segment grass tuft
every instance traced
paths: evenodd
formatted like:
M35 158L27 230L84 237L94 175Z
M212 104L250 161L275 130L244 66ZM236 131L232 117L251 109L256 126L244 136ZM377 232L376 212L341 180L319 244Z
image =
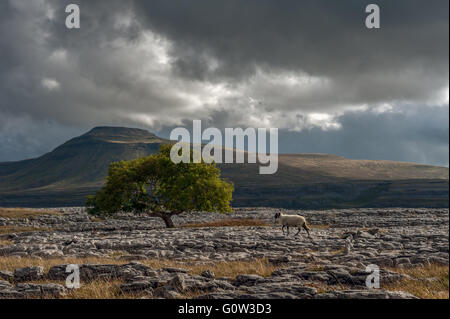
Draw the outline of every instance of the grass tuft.
M329 252L331 253L329 254L336 255L344 254L345 250L345 248L342 248L340 249L335 250Z
M9 240L0 239L0 247L8 246L13 244L13 242Z
M29 232L46 231L50 231L54 230L50 228L36 227L35 227L15 226L0 226L0 234L9 234L14 233Z
M24 218L33 218L40 215L61 215L63 214L58 211L52 210L39 210L27 208L4 208L0 207L0 218L11 218L15 219Z
M234 278L240 274L254 274L266 277L279 268L273 265L265 258L246 261L233 261L213 262L209 264L198 264L194 261L184 261L162 260L154 259L141 261L142 263L155 269L167 267L174 267L187 269L189 273L198 275L208 269L214 272L217 277L225 277ZM146 293L136 294L122 293L119 288L122 281L118 280L99 280L101 279L88 282L81 282L80 289L70 290L67 296L62 297L68 299L117 299L140 298L145 297ZM128 262L110 258L100 258L96 257L82 258L70 258L38 259L14 257L0 257L0 270L6 270L13 271L14 269L29 266L43 266L46 273L53 266L63 264L123 264ZM192 291L181 297L184 298L191 298L201 293ZM64 282L52 281L40 281L36 283L58 283L64 285Z
M406 291L420 298L427 299L449 299L449 265L442 265L432 264L424 266L408 268L390 268L390 270L409 275L412 279L405 279L396 283L384 285L383 289L398 291Z
M324 265L312 265L308 267L307 270L310 271L324 271L325 267Z
M146 294L145 293L135 294L129 293L125 294L120 290L120 286L123 281L117 280L96 280L86 283L82 283L80 289L71 289L64 299L134 299L142 297Z
M308 225L313 229L329 229L330 227L330 225L310 225L312 224Z
M217 277L227 277L234 278L240 274L254 274L262 276L269 276L271 273L279 268L268 261L267 258L261 258L245 261L228 261L212 262L208 264L201 264L191 260L177 261L165 259L158 259L142 260L139 262L155 269L159 269L167 267L171 267L182 268L193 274L199 274L208 269L214 272ZM0 257L0 270L7 270L12 271L15 269L30 266L40 266L44 267L44 271L48 271L52 266L64 264L115 264L119 265L128 263L128 261L110 258L89 257L87 258L49 258L43 259L14 257L8 256L6 257Z

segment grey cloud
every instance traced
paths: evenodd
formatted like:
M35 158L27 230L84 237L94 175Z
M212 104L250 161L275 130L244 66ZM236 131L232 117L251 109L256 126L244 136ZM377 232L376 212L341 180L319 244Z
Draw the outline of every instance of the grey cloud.
M428 98L431 91L448 83L448 1L378 1L382 12L382 28L376 31L366 29L364 25L366 1L276 1L268 0L234 1L169 1L137 1L143 23L172 39L175 44L172 54L177 58L176 68L182 75L213 80L217 77L250 77L257 67L275 69L305 71L313 76L324 76L332 79L339 88L338 92L355 91L353 99L361 101L368 99L372 102L388 99L407 99ZM215 71L209 71L204 66L204 54L214 56L221 64Z
M400 106L401 112L388 112L379 114L372 112L349 112L343 115L338 119L342 126L339 130L324 131L317 128L295 132L284 131L280 132L280 152L287 153L329 153L355 159L372 159L404 161L445 166L449 167L449 109L440 107L422 107Z
M389 158L434 163L448 163L448 157L442 152L448 149L448 138L437 140L436 119L424 105L435 105L437 91L448 87L448 1L377 1L382 11L382 30L368 30L363 26L365 1L282 1L260 0L198 1L42 0L31 1L11 0L0 3L0 161L35 156L51 149L61 140L96 125L121 125L145 128L165 134L175 125L189 125L193 119L202 119L207 126L225 127L271 125L282 128L282 151L313 151L321 144L320 151L369 158ZM64 7L70 3L79 3L82 13L81 30L66 30ZM312 113L327 114L341 129L325 131L323 126L311 124ZM393 112L376 115L368 110L387 103L393 107ZM436 109L435 114L448 113L448 97ZM351 138L364 137L368 142L346 144ZM404 110L407 103L414 110L414 117ZM305 150L296 146L296 139L302 140ZM448 132L448 122L439 125ZM56 83L53 89L49 88L44 83ZM391 145L383 150L377 143ZM59 139L51 138L60 131ZM158 59L168 59L163 64Z
M367 112L355 111L346 112L335 120L342 125L339 129L324 130L318 127L310 127L299 132L285 129L279 130L279 153L324 153L337 155L353 159L374 159L412 162L442 166L449 166L449 108L437 106L422 106L400 105L394 111L379 113L373 109ZM246 128L245 123L236 116L224 111L216 111L211 119L202 122L202 130L213 125L223 130L231 122L236 123L235 127ZM168 138L173 127L163 127L157 132L162 136ZM182 125L191 131L192 122L186 121ZM298 114L298 120L304 120L304 116Z
M61 125L51 120L46 120L38 121L26 115L17 116L0 112L0 162L11 161L34 158L52 150L69 139L75 136L80 135L86 131L89 127L73 127L65 125Z

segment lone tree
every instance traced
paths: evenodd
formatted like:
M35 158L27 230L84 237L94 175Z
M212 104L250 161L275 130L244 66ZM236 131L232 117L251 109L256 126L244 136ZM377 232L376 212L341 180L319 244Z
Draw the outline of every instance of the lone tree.
M191 163L173 163L170 158L171 145L161 145L159 153L129 161L114 162L110 166L105 186L93 196L88 196L87 206L90 214L104 216L110 216L122 211L129 212L162 218L169 229L174 227L172 216L191 211L218 212L231 212L230 202L234 188L232 183L220 178L220 170L213 164L208 164L202 161L198 163L192 163L192 152L191 156Z

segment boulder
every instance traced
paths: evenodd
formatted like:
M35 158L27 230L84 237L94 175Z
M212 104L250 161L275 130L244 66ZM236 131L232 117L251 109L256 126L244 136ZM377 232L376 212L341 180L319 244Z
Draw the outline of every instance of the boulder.
M14 274L14 281L19 282L34 281L42 279L44 276L43 267L41 266L34 266L30 267L27 267L15 269Z
M0 280L6 280L10 281L14 279L14 276L13 272L7 271L0 271Z
M212 271L208 269L208 270L203 271L201 274L202 277L213 279L215 278L215 275L213 271L212 273ZM1 277L1 273L0 275Z
M248 274L244 274L242 275L238 275L235 280L234 284L237 286L245 285L246 286L251 286L264 281L266 279L258 275Z

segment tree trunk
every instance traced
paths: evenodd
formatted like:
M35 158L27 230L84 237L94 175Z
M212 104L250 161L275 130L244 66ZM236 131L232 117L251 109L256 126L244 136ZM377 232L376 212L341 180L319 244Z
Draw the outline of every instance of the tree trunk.
M173 222L171 218L172 215L168 214L162 214L161 217L164 221L167 228L173 228L175 227Z
M172 216L181 214L182 212L183 211L167 212L169 213L159 212L154 212L148 211L146 212L148 216L156 217L160 217L164 221L167 228L175 228L175 226L172 220Z

